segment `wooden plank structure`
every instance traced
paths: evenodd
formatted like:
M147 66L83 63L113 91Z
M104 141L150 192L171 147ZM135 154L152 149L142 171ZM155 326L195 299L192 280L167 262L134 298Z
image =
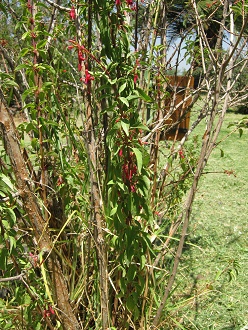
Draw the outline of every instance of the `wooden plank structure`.
M189 97L190 93L194 86L194 78L186 76L167 76L168 80L168 84L171 88L170 96L166 98L165 115L171 111L171 107L175 107L179 105L177 109L173 111L169 118L166 121L165 136L164 134L166 140L181 140L189 129L190 117L190 112L188 109L192 101L192 97ZM185 100L187 96L189 99Z

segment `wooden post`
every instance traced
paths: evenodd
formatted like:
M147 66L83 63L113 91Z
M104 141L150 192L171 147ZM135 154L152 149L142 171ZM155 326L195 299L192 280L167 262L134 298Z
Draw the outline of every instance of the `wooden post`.
M188 109L192 101L192 97L189 97L190 93L190 89L194 88L194 78L186 76L167 76L168 80L168 84L173 90L170 95L167 99L165 109L165 116L171 112L170 117L166 120L165 135L165 140L181 140L189 128L190 118L190 113Z

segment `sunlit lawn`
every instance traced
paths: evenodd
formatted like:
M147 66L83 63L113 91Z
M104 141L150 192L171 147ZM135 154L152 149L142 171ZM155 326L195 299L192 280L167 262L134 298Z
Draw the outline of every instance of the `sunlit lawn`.
M181 310L182 324L186 329L214 329L223 330L240 329L248 323L248 292L247 288L248 274L248 227L247 223L248 199L248 155L247 151L248 130L245 130L240 139L238 131L227 138L213 153L205 170L206 174L202 177L194 205L188 241L194 245L186 249L183 259L186 263L182 263L179 278L182 282L181 286L183 291L188 293L185 299L193 295L194 299L189 300ZM234 127L227 128L229 123L241 120L244 116L228 112L220 136L222 140ZM197 131L204 129L203 124ZM221 157L221 148L224 153Z

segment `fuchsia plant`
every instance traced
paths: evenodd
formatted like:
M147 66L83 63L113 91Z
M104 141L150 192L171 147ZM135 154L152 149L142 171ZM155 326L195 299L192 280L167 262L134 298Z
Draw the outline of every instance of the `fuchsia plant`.
M220 55L221 47L211 50L204 30L205 20L198 14L196 2L190 2L194 11L192 27L184 33L190 39L194 34L198 38L191 48L186 45L191 62L203 61L204 85L181 94L168 82L168 45L166 40L169 23L167 19L171 4L161 1L114 0L75 2L67 8L57 1L13 1L14 10L4 3L0 5L8 15L6 21L12 22L13 28L9 39L7 31L0 39L2 69L7 71L1 73L1 90L0 129L2 158L0 163L1 209L1 274L25 274L25 278L7 307L15 311L2 316L17 328L78 329L155 329L174 328L180 324L181 318L170 314L173 299L166 305L171 297L177 301L175 279L188 229L192 206L198 183L207 160L216 143L228 104L232 86L225 86L226 77L232 53ZM168 128L171 117L180 106L176 101L178 95L188 97L195 102L201 96L201 107L198 118L182 141L164 142L163 134ZM187 145L188 134L208 115L208 123L200 151ZM27 115L18 129L14 125L15 120L8 106L16 97ZM223 34L225 22L231 15L229 8L231 1L218 2L224 13L217 36ZM26 246L37 254L25 253ZM21 21L16 13L24 12ZM206 17L207 24L215 13ZM145 15L145 27L140 13ZM210 12L214 6L206 6ZM243 18L244 27L248 19ZM225 27L229 32L229 22ZM9 184L7 191L1 192Z

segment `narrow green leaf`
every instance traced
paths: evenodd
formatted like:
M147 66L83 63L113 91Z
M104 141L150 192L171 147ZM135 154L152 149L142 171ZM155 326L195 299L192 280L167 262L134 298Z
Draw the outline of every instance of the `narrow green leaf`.
M133 281L135 277L137 270L137 269L136 265L132 264L131 264L128 269L127 274L127 278L129 282Z
M20 58L24 56L28 53L29 53L31 49L29 48L24 48L20 51L19 55L19 59Z
M130 94L132 95L127 96L127 100L129 101L139 98L139 95L134 94Z
M119 97L120 101L124 104L129 107L129 103L127 99L123 97Z
M142 168L143 164L143 159L141 151L137 148L132 148L132 149L135 154L137 162L137 165L139 173L141 173Z
M24 40L30 35L30 32L29 31L25 32L22 36L21 39Z
M131 127L134 128L140 129L144 131L150 131L148 127L140 123L141 124L139 124L136 126Z
M145 255L141 255L140 260L140 268L143 269L145 265L146 261L146 259Z
M135 302L132 295L131 295L129 296L128 297L126 302L127 308L130 312L134 312L133 311L135 307Z
M110 79L108 79L108 82L112 85L116 83L117 82L117 78L116 78L112 80Z
M121 126L127 136L129 136L129 131L130 125L128 121L121 121Z
M121 94L121 92L125 90L127 84L126 83L126 82L120 86L119 90L119 94Z
M9 241L10 245L9 249L11 254L12 253L12 249L15 248L16 248L16 241L14 237L13 236L9 236Z
M4 80L3 84L6 86L13 86L18 88L19 86L15 81L8 79L6 80Z
M152 102L152 98L145 93L142 89L138 88L136 88L139 93L140 97L146 102Z
M110 216L114 216L112 215L116 214L118 207L119 206L117 206L113 208L110 213Z
M33 95L36 89L36 87L33 87L29 88L23 92L22 97L22 101L24 101L28 95Z
M30 67L30 65L28 64L22 64L18 65L15 69L15 71L18 71L22 69L26 69Z
M39 49L39 50L45 46L47 42L47 39L43 40L42 40L37 43L37 49Z

